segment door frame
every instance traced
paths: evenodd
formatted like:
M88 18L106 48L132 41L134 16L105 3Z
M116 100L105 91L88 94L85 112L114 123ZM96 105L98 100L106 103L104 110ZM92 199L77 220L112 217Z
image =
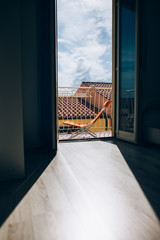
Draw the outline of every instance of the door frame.
M116 27L117 29L116 22L116 15L117 9L116 4L116 0L112 0L112 137L115 137L116 135L116 117L116 56L117 52L116 47L116 38L117 32Z

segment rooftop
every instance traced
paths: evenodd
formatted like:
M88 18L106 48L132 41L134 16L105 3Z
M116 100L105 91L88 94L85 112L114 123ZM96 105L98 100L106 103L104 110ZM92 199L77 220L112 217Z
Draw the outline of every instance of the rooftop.
M88 118L92 117L94 118L96 114L95 112L83 104L83 102L84 100L77 97L72 96L70 97L59 97L58 100L58 115L59 119L63 119L67 118L71 119L72 118Z
M103 106L99 105L95 105L98 99L99 100L98 94L100 97L100 94L104 98L103 100L102 98L103 104L105 100L111 100L112 98L112 83L96 82L82 82L80 88L78 88L78 86L76 91L70 90L70 88L67 90L65 89L64 93L59 92L58 103L58 115L59 119L72 119L79 118L77 119L84 118L94 118L101 108ZM90 97L90 93L90 89L88 93L88 87L93 87L94 92L96 93L94 96L92 93ZM90 98L97 99L96 101L92 102L94 101Z
M105 82L107 83L101 82L82 82L81 87L84 86L88 87L103 88L110 88L108 89L95 89L95 93L96 92L105 97L106 99L111 100L112 98L112 83L109 83Z

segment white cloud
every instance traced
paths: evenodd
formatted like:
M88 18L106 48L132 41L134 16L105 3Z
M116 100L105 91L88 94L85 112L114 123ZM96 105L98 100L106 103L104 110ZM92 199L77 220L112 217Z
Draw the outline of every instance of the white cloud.
M58 51L58 63L59 71L58 69L59 86L70 86L75 85L79 86L82 80L105 81L111 81L111 40L112 28L111 24L112 10L112 0L58 0L58 32L58 42L59 46Z

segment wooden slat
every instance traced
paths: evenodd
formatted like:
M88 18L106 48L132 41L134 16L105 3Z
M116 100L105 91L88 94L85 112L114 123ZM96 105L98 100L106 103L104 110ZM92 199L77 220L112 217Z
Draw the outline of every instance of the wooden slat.
M123 143L117 144L109 142L94 141L88 142L60 143L57 155L7 220L1 228L0 233L0 239L7 240L22 240L26 239L43 240L97 240L110 240L114 239L121 240L143 240L160 239L160 232L159 221L140 185L142 181L137 182L134 174L133 168L128 166L135 164L136 168L141 160L141 180L146 181L146 173L150 171L150 178L153 196L157 194L158 189L153 187L154 181L159 179L157 173L160 166L158 158L159 150L153 149L153 153L145 148ZM153 158L153 167L152 164L152 156Z

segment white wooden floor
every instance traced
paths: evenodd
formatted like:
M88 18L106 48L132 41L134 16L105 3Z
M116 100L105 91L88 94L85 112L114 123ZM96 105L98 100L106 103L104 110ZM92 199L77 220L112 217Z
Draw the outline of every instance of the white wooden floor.
M126 163L117 146L108 142L95 142L60 143L57 155L44 172L3 225L0 230L0 240L90 240L160 240L160 227L159 222L149 203L131 171Z

